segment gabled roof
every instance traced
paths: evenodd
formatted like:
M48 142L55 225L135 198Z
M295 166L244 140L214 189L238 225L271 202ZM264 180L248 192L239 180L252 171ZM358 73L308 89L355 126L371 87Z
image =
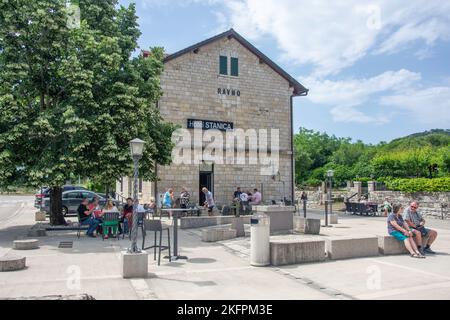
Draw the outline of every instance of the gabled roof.
M295 96L306 96L309 90L307 89L274 62L265 55L239 34L233 29L227 31L198 43L177 52L169 55L164 58L164 62L167 62L183 55L190 52L197 50L201 47L208 44L225 37L237 39L236 40L254 54L263 62L273 69L277 73L284 78L289 82L290 86L294 88L294 92L293 92Z

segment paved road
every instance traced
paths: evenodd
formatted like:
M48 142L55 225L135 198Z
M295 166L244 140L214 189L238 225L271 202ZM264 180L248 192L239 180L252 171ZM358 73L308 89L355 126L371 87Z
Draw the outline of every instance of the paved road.
M34 200L34 196L18 196L0 195L0 224L14 219L14 217L18 215L24 207L26 205L32 205Z

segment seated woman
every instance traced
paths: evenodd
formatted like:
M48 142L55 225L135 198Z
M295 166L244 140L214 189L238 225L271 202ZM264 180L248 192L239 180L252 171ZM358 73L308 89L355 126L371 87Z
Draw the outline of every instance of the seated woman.
M108 200L105 206L102 211L102 217L105 213L114 212L120 212L114 204L112 200ZM105 239L108 239L109 233L111 232L111 228L103 228L104 236ZM104 230L107 229L109 230Z
M122 224L119 224L119 234L126 233L128 233L130 228L131 228L133 209L133 201L130 197L126 199L126 204L124 205L122 214L119 221L123 223L124 229L123 231L121 225Z
M93 211L88 208L89 199L85 198L84 198L79 206L77 210L80 225L88 225L89 227L87 231L87 236L91 237L95 237L94 232L97 228L100 222L91 215Z
M389 215L387 219L388 229L388 233L392 236L398 240L403 242L413 258L426 258L419 251L417 247L413 238L414 233L411 230L406 222L404 221L402 216L403 208L400 204L393 205L393 212Z

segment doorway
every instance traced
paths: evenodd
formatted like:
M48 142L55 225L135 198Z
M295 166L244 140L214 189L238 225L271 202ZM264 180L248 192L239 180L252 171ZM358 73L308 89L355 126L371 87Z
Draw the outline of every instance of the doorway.
M214 194L213 187L213 173L211 172L203 172L201 171L199 175L199 205L202 206L206 200L205 194L202 192L202 188L205 187Z

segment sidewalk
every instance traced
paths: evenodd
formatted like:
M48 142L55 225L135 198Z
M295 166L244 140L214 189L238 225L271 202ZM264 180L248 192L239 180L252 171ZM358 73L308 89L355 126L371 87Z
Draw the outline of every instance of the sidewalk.
M9 252L26 256L28 269L16 272L0 273L0 297L41 296L55 294L69 295L87 293L97 299L295 299L429 299L450 299L450 230L436 228L440 234L434 249L441 253L423 260L412 259L408 256L384 256L281 267L250 267L249 262L249 238L240 238L212 244L201 242L199 229L180 230L179 235L180 254L188 256L189 260L168 261L163 259L159 267L153 259L153 252L149 252L149 277L145 279L122 279L120 272L120 252L130 245L129 239L121 240L82 237L78 240L75 232L50 232L47 237L40 238L41 246L39 250L27 251L10 250L13 239L22 237L34 222L34 208L27 204L14 220L0 227L0 255ZM329 228L322 228L321 237L348 235L386 234L385 218L351 217L341 217L339 225ZM58 248L60 241L73 241L73 248Z

